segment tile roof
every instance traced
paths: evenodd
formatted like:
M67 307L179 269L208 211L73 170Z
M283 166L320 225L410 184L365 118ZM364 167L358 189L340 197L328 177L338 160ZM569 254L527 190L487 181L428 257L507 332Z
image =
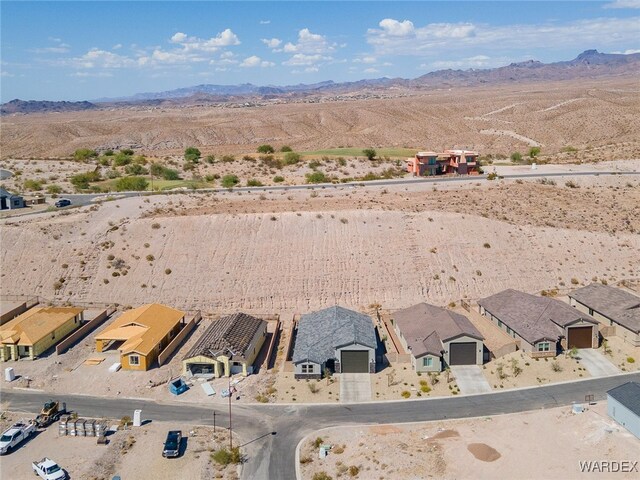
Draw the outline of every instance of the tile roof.
M626 291L616 288L598 283L593 283L569 294L570 297L616 322L637 333L640 333L640 297L634 295Z
M464 316L455 312L428 304L424 302L395 312L391 316L397 324L413 355L417 358L428 353L440 356L443 349L443 343L462 335L468 336L482 340L482 335L472 323Z
M597 321L590 316L559 300L547 297L539 297L511 289L507 289L489 297L478 300L478 304L532 345L541 340L557 341L564 333L564 327L581 320L590 323L597 324Z
M0 342L4 344L14 344L28 346L33 345L43 338L62 326L77 315L85 310L81 308L71 307L51 307L35 307L23 313L6 323L0 326Z
M124 341L119 350L123 354L134 352L147 356L175 326L179 324L186 314L179 310L159 304L148 304L125 312L119 317L106 329L95 337L96 340L111 340Z
M262 320L244 313L237 313L223 317L211 324L185 356L184 360L202 355L211 358L221 355L234 358L246 358L251 341L259 329L266 328L266 322Z
M377 344L373 322L369 316L361 313L337 306L333 306L322 310L303 315L299 322L293 357L293 362L298 363L305 360L310 360L316 363L321 364L329 359L335 358L335 348L355 343L375 349Z
M616 400L637 415L640 416L640 383L636 382L628 382L606 392L608 395Z

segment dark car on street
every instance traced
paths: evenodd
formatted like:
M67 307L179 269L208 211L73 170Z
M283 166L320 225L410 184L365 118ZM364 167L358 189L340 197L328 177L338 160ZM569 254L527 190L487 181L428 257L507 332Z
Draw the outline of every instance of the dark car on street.
M176 431L169 431L166 439L162 453L163 457L178 457L180 452L180 447L182 436L182 432L178 430Z
M55 207L58 208L66 207L71 205L71 201L68 199L66 199L62 198L64 199L59 199L59 200L55 202Z

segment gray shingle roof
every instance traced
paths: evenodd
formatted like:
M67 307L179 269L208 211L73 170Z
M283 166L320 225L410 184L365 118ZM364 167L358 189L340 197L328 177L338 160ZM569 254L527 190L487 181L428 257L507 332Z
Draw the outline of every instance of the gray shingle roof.
M640 383L636 382L628 382L624 384L607 391L607 394L637 415L640 416Z
M482 335L470 321L464 316L446 309L434 306L424 302L395 312L391 316L397 324L413 354L417 358L427 353L440 356L443 349L443 343L460 335L465 335L482 340Z
M511 289L507 289L489 297L479 300L478 304L509 327L530 344L543 340L557 341L564 333L564 327L580 320L597 325L597 321L590 316L559 300L547 297L539 297Z
M309 360L315 363L321 364L329 359L335 358L335 348L355 343L375 349L377 344L373 322L369 316L338 306L334 306L322 310L303 315L299 321L293 356L293 362L298 363L305 360Z
M626 291L597 283L594 283L576 290L568 296L616 322L637 333L640 333L640 298Z
M262 328L266 326L266 322L244 313L236 313L231 315L223 317L211 324L185 356L184 359L187 359L202 355L211 358L217 353L221 355L231 356L229 350L236 353L233 358L247 358L247 350L258 329Z

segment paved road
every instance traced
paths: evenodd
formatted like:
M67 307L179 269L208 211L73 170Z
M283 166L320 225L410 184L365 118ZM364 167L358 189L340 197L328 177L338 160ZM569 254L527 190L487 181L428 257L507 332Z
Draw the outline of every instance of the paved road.
M421 183L464 182L488 181L485 176L459 176L455 177L434 177L408 178L334 184L329 183L325 184L284 185L253 187L239 187L233 188L233 192L253 192L284 191L351 188L362 187L381 187L397 185L405 185ZM555 177L565 177L619 175L640 175L640 172L605 171L601 172L575 172L541 173L531 171L527 173L511 174L502 175L503 179ZM63 198L69 198L74 206L81 206L93 204L97 198L116 197L130 197L161 194L171 194L171 190L158 193L144 192L115 192L108 194L65 194ZM229 190L221 188L211 189L185 190L194 193L209 193L224 192Z
M248 460L243 470L243 479L295 479L295 447L302 438L320 428L342 425L415 422L492 415L555 407L583 401L586 394L593 394L596 401L604 399L607 390L629 381L640 381L640 372L636 373L590 379L573 382L486 394L392 402L371 402L360 404L292 405L234 405L233 410L234 431L240 435L245 445ZM84 416L105 416L120 418L138 408L142 409L144 418L159 421L173 421L211 425L213 409L197 405L71 395L54 395L66 403L69 408L78 411ZM51 398L52 394L10 390L3 390L2 401L11 403L9 409L35 413L40 409L43 402ZM218 425L228 425L228 416L224 408L216 413Z

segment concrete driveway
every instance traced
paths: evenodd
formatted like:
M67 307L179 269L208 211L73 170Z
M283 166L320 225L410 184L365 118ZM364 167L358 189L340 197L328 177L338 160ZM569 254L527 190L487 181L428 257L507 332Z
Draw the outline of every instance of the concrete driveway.
M364 402L371 401L371 375L367 373L342 373L340 377L340 402L345 403Z
M456 382L462 394L473 394L491 392L492 390L489 384L483 374L480 366L476 365L459 365L457 366L451 366L450 368L454 376Z
M580 363L585 367L591 376L596 377L615 375L622 372L602 354L598 351L593 349L578 349L578 358L580 359Z

